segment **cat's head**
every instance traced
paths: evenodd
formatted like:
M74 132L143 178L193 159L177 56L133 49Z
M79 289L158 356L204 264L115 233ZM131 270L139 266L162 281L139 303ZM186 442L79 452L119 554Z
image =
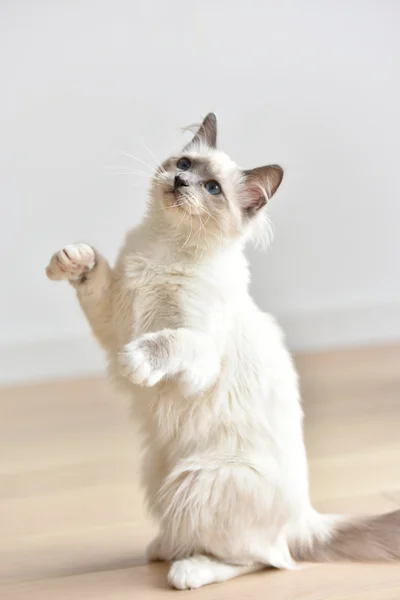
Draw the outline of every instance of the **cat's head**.
M260 221L264 219L265 205L278 189L283 177L283 169L275 164L242 171L224 152L217 149L217 121L214 114L210 112L204 120L194 137L179 154L172 156L160 166L153 181L151 197L153 203L170 225L175 226L176 230L190 236L187 245L208 245L214 240L228 242L239 237L247 236L259 228Z

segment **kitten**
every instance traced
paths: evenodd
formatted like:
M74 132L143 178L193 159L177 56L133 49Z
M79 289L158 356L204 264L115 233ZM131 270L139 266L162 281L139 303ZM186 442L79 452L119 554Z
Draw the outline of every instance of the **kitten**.
M216 149L217 127L215 115L208 114L191 143L160 166L152 182L148 212L140 226L129 232L114 268L95 250L86 244L69 245L53 255L46 273L53 280L67 279L73 285L95 335L108 354L110 374L132 395L136 418L141 425L145 452L142 473L149 509L160 525L159 535L148 548L149 559L171 561L168 582L178 589L194 588L261 569L268 565L291 569L297 560L391 560L400 558L400 510L377 518L351 520L341 517L319 515L310 505L306 456L302 431L302 414L296 373L280 330L272 317L261 312L250 297L248 265L243 253L244 244L265 222L265 206L281 184L284 170L274 165L243 171L225 153Z

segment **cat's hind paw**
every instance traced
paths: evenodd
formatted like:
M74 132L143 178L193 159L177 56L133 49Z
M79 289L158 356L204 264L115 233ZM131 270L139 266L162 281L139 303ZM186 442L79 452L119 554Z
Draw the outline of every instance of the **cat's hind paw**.
M170 561L174 559L174 555L166 540L159 535L148 545L146 552L149 562L166 561Z
M83 243L65 246L52 256L49 264L46 269L46 274L49 279L54 280L64 280L77 281L86 273L93 269L95 262L95 252L92 247Z

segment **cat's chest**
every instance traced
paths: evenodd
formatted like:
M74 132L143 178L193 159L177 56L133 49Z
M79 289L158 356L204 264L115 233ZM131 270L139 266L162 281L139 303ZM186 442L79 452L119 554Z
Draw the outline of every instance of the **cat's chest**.
M130 255L125 265L125 285L133 292L133 331L136 337L146 332L155 331L167 328L187 327L197 329L207 329L210 321L218 317L222 306L219 278L214 275L213 271L188 266L183 264L173 265L155 264L139 256Z
M165 328L176 328L182 325L183 316L181 295L183 294L182 285L155 281L155 282L142 285L137 288L134 295L133 308L134 326L135 334L139 335L145 332L156 331Z

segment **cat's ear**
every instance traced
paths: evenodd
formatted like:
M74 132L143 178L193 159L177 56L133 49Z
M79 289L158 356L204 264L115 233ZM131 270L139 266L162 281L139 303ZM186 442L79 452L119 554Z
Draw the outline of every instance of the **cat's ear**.
M199 128L194 137L184 148L184 150L188 150L193 149L202 145L206 145L212 148L216 148L217 140L217 121L216 117L214 113L209 113L205 118Z
M269 165L268 166L258 167L251 170L247 170L243 172L244 180L244 189L242 203L244 210L250 214L253 214L263 207L276 192L283 178L284 171L279 165Z

